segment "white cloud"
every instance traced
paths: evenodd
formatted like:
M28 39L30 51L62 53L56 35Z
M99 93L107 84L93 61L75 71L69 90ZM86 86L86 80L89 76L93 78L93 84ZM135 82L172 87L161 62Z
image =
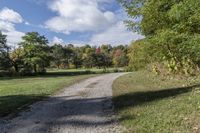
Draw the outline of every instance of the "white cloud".
M2 20L0 20L0 30L5 31L11 31L15 30L15 26L14 28L15 25L13 23L4 21Z
M52 41L52 44L63 44L64 43L63 39L59 38L55 36Z
M69 34L72 32L79 32L81 36L84 32L88 32L88 31L93 34L89 38L89 36L85 37L90 41L86 42L85 42L81 40L71 40L72 43L77 45L86 44L96 45L107 44L117 45L120 44L128 44L132 41L144 38L142 35L128 31L126 26L124 25L123 21L127 19L128 17L126 12L121 8L117 9L117 10L112 12L107 10L108 9L104 8L106 4L113 4L111 3L115 0L53 0L48 4L49 9L58 14L45 22L45 27L51 30L52 31L59 33ZM53 40L59 41L59 38L54 38Z
M32 25L30 23L26 21L24 24L27 25Z
M11 9L10 9L6 7L4 8L0 11L0 18L1 20L10 22L15 23L22 23L23 21L23 20L20 14Z
M4 32L2 33L7 35L7 42L9 46L14 46L14 47L21 41L21 37L25 35L23 32L15 31L16 30L12 31L10 31Z
M127 28L122 21L120 21L114 25L106 30L100 33L96 34L95 34L91 37L90 44L100 45L103 44L110 44L114 45L125 44L130 44L131 41L133 41L144 38L145 37L141 35L127 30Z
M46 28L47 28L53 31L68 34L70 34L70 32L76 32L95 31L99 31L104 29L110 26L115 22L116 22L116 17L114 13L109 11L101 11L99 8L99 4L103 2L105 2L105 0L102 1L98 0L55 0L49 3L49 8L53 11L57 13L58 15L46 21L45 24Z
M128 31L126 26L124 25L123 21L120 21L118 22L109 28L106 29L106 30L92 35L89 41L73 40L65 44L74 44L76 46L82 46L86 44L89 44L95 46L99 46L103 44L110 44L114 46L119 45L127 45L134 41L145 38L141 35L137 33L133 33L132 31ZM55 40L59 40L59 38L55 38L54 36Z
M1 30L3 34L7 35L7 41L8 45L13 46L17 46L15 45L21 41L21 37L24 36L24 33L16 30L15 28L15 24L18 23L22 23L23 21L23 19L20 14L13 10L6 7L1 10L0 11L0 30Z

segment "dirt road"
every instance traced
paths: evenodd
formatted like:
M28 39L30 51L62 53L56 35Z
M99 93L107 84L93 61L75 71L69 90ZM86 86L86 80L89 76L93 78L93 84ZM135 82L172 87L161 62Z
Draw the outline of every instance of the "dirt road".
M107 74L96 77L91 78L71 86L65 89L58 95L50 98L44 101L36 103L31 106L30 110L22 112L19 116L11 120L7 121L0 120L0 132L5 133L47 133L80 133L110 133L114 132L116 133L120 132L120 127L114 118L113 113L113 108L111 99L112 95L112 84L115 79L125 73L116 73L114 74Z

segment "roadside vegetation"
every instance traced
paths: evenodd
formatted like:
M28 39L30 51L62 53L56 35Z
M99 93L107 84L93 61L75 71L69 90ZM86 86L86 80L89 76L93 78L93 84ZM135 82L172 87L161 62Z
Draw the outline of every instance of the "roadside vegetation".
M200 0L150 0L119 0L122 5L128 14L130 19L125 22L130 30L141 33L145 38L132 43L129 47L128 58L129 56L129 70L135 71L116 80L113 86L114 99L115 108L116 112L119 116L119 120L127 130L124 132L149 133L200 133L200 79L199 75L200 71L200 14Z
M200 16L200 0L158 0L160 1L152 0L131 0L119 0L124 7L130 17L130 19L126 21L129 29L142 34L146 37L141 40L132 43L130 47L129 56L130 59L129 66L131 70L147 69L151 70L158 74L167 75L174 74L181 75L192 75L199 74L200 70Z
M189 77L185 78L176 76L172 78L171 76L167 78L162 76L159 76L149 72L145 71L137 71L139 72L134 72L121 77L116 80L113 85L113 90L115 109L120 122L126 129L124 132L130 133L134 132L139 133L180 133L199 133L200 131L200 82L200 76L196 77Z

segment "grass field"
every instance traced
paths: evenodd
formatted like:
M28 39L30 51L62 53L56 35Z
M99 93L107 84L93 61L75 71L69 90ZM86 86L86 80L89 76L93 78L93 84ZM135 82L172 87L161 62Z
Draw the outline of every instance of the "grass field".
M114 100L116 113L118 114L119 120L123 126L127 129L125 132L132 133L132 132L139 133L200 133L200 77L178 78L166 79L162 77L153 75L153 74L147 72L143 72L134 72L130 74L121 77L116 80L113 85Z
M15 78L0 78L0 117L2 117L14 112L17 112L22 109L26 107L32 103L47 97L53 94L59 90L74 83L79 81L90 77L95 76L96 75L80 75L72 76L56 75L56 73L53 74L55 75L37 76L27 77L19 78L21 77Z

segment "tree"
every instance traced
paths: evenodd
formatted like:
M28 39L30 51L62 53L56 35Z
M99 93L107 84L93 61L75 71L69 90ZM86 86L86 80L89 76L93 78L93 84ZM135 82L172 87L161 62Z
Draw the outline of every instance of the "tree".
M107 45L103 44L105 45L101 45L101 53L103 54L104 58L105 61L103 62L105 63L104 66L107 67L111 67L112 65L112 53L113 47L111 45Z
M103 68L106 69L107 65L107 56L103 53L95 53L97 54L93 55L94 60L93 61L95 66L99 68Z
M59 69L62 67L60 66L66 62L65 51L65 49L61 46L63 45L56 44L50 49L52 49L51 52L52 59L53 65L54 65Z
M200 23L199 25L200 17L200 10L199 8L200 4L200 0L191 0L193 1L185 0L159 0L161 1L153 0L119 0L125 8L131 18L127 23L128 27L134 31L140 32L142 34L146 36L146 44L143 52L147 56L151 56L151 62L158 62L166 67L170 72L177 73L182 73L186 74L195 73L194 71L199 69L200 59L199 55L200 45Z
M73 63L76 69L81 67L83 63L82 64L83 60L82 62L82 56L83 52L82 54L81 51L79 47L75 47L77 48L73 48L73 54L71 59L72 65Z
M69 67L68 68L72 67L72 66L74 62L74 57L75 55L73 49L74 51L74 46L73 45L69 45L64 47L65 52L65 56L66 62L65 63L65 67Z
M5 34L4 36L0 30L0 69L7 70L11 67L9 55L9 51L10 47L5 43L7 43L6 36Z
M43 72L45 71L45 67L49 66L50 59L49 56L49 48L47 44L48 44L48 40L43 36L39 35L39 33L35 32L28 32L30 33L26 33L26 35L22 37L22 43L20 45L23 47L24 51L24 61L26 68L27 69L32 71L36 73L39 72Z
M91 46L87 45L81 48L83 53L82 59L83 61L83 66L87 68L91 68L95 66L95 59L96 53L95 55L96 49L95 47L92 48Z
M129 46L128 59L129 57L129 68L134 69L132 70L137 70L144 69L150 62L148 55L146 52L146 51L150 51L152 52L150 48L149 50L147 46L149 46L145 40L144 38L143 40L139 40L135 42L131 42L133 43ZM151 55L153 54L148 54Z
M127 66L128 62L128 58L125 52L121 49L117 49L114 51L113 58L113 63L115 67L120 67Z
M23 61L24 57L25 52L24 54L24 49L23 49L19 47L20 48L15 49L11 52L10 53L10 58L12 66L13 66L16 73L19 73L20 71L24 66L24 59Z

